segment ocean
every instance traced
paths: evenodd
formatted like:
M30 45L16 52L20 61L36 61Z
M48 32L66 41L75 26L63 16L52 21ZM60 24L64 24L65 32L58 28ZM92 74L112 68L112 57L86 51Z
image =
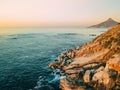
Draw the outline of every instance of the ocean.
M0 90L59 90L59 81L61 77L59 75L60 70L52 70L48 68L48 64L57 59L58 55L61 53L65 52L70 49L86 43L90 41L94 38L96 37L107 30L106 28L96 29L76 27L72 28L1 28L0 31Z

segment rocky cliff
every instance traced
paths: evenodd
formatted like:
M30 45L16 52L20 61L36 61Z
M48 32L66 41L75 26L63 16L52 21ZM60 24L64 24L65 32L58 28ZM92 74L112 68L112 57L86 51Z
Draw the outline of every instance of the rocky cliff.
M105 21L96 25L90 26L90 28L106 28L111 27L117 24L118 24L118 22L110 18Z
M114 25L111 29L104 33L99 36L90 42L82 46L79 46L75 48L71 49L67 52L60 55L57 60L56 59L53 63L49 64L49 67L53 69L61 69L63 72L60 74L65 77L61 79L60 82L60 88L63 90L120 90L120 24Z

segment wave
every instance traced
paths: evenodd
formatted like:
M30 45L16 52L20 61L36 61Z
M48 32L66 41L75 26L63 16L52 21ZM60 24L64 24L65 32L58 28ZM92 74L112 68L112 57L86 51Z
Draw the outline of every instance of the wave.
M58 69L54 70L53 71L53 72L47 76L39 76L38 80L35 87L32 89L28 89L31 90L57 90L55 89L59 90L59 82L60 78L61 78L59 74L60 74L60 70Z

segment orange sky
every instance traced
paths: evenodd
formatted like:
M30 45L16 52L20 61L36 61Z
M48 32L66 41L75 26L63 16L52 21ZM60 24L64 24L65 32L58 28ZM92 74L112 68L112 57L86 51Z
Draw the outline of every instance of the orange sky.
M78 26L82 25L85 26L95 24L105 20L108 18L112 18L116 20L116 21L120 21L120 14L119 10L120 6L120 0L0 0L0 26L69 26L73 25L74 26Z

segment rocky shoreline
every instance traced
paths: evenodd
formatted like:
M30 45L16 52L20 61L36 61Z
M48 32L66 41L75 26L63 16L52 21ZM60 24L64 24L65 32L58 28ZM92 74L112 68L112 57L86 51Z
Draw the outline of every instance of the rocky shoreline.
M50 68L55 69L59 69L63 71L60 75L65 77L60 80L60 88L63 90L120 90L120 24L118 24L114 26L111 29L104 33L99 36L92 41L82 46L78 46L78 47L71 49L65 53L62 53L55 61L50 64L49 65Z

